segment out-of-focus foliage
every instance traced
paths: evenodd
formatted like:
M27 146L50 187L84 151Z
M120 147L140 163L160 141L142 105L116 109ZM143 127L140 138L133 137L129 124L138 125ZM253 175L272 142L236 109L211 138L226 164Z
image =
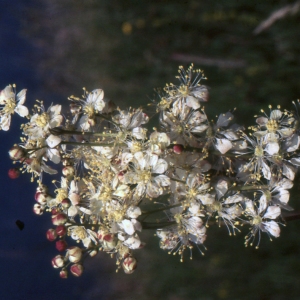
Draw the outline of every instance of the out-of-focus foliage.
M127 105L137 106L149 102L154 96L153 87L164 87L166 82L175 82L174 75L179 64L188 65L192 62L205 71L210 89L210 97L206 111L211 116L237 106L238 123L254 124L253 115L270 104L292 109L291 101L300 97L299 75L300 71L300 39L300 13L275 22L270 28L257 35L253 34L254 29L275 10L294 2L290 1L248 1L244 0L216 1L170 1L156 0L150 1L138 0L132 1L110 0L93 1L53 0L40 0L35 9L29 8L25 32L40 49L40 54L36 61L47 88L60 92L65 96L78 92L83 85L89 89L102 88L106 91L106 96L123 107ZM259 250L244 249L242 237L224 237L224 232L212 229L206 244L209 250L203 258L196 254L191 262L180 263L178 258L169 256L155 245L159 240L153 238L142 255L138 269L133 275L111 275L109 267L102 269L95 265L91 267L100 278L111 277L111 299L249 299L298 299L300 292L299 280L300 260L299 222L295 221L282 230L282 236L271 243L266 240L262 242ZM98 288L91 285L91 293ZM293 196L297 198L298 189Z
M256 103L289 105L290 101L299 98L300 88L297 80L300 63L299 52L300 44L298 38L300 14L288 17L275 23L267 30L258 35L253 34L254 29L273 11L289 3L289 1L250 1L243 0L221 1L147 1L93 0L79 1L67 0L63 1L43 0L35 10L30 9L27 27L27 32L41 50L41 56L38 61L42 76L46 79L49 88L69 93L84 86L90 89L100 87L104 88L107 96L115 101L130 103L141 103L153 96L152 87L160 87L171 80L179 64L187 65L191 62L205 71L211 91L211 103L218 105L218 111L227 110L233 106L238 106L240 114L244 116L257 112Z

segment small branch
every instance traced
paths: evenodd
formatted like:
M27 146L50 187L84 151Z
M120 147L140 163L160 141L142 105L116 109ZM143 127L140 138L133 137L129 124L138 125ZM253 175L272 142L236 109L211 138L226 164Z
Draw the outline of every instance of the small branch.
M186 62L190 63L192 61L195 63L202 65L209 66L216 66L220 68L225 68L229 69L234 68L243 68L247 65L245 61L240 59L234 60L226 59L222 59L193 55L177 53L173 53L171 56L171 59L177 61L182 62Z
M258 25L253 32L253 34L257 35L266 30L270 27L277 21L284 18L288 15L295 15L300 9L300 1L298 1L293 4L287 5L275 11L265 20Z

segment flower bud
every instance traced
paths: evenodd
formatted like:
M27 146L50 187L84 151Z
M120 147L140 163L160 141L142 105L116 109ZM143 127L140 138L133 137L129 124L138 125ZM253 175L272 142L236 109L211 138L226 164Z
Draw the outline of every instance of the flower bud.
M63 270L65 269L61 270L59 275L60 275L61 278L66 279L68 277L68 273L67 270Z
M49 241L53 241L57 238L57 234L55 229L50 229L46 232L46 236Z
M33 207L33 212L37 215L42 215L43 213L43 206L39 205L41 204L36 203Z
M14 179L18 178L20 176L20 172L18 168L11 168L10 170L9 168L8 174L9 178Z
M65 251L67 247L67 243L63 240L60 240L56 241L56 249L60 252L64 251L64 249Z
M178 144L177 144L173 146L173 152L176 154L181 154L184 148L182 145Z
M131 256L130 256L126 258L125 258L122 263L122 267L124 271L126 274L130 274L133 273L137 266L137 262L135 258Z
M60 213L52 215L52 221L53 225L62 225L66 223L68 219L68 216L66 214L62 213Z
M21 159L24 158L25 158L26 152L25 154L25 150L21 147L17 145L13 146L9 151L10 152L8 152L11 159L16 161Z
M73 275L77 277L81 276L83 272L83 266L79 264L73 264L72 266L71 264L70 270Z
M45 205L46 204L48 199L50 198L51 200L51 197L47 194L43 192L36 192L35 195L35 200L39 203L43 205Z
M67 232L67 230L65 226L63 225L58 225L55 230L57 235L60 236L64 236Z
M64 209L68 209L71 205L71 203L70 199L66 198L61 201L61 205Z
M75 174L75 170L73 166L65 166L62 170L62 174L67 177L72 176Z
M58 255L54 257L51 262L53 267L55 268L59 268L63 267L65 263L64 258L63 256L59 255Z
M70 247L67 251L67 255L70 262L77 263L81 260L82 256L82 251L79 247L73 246L74 247Z

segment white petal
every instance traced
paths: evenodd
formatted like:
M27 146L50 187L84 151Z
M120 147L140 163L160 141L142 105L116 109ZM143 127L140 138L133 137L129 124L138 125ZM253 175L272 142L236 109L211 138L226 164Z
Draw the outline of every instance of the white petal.
M271 179L271 172L269 166L264 162L262 162L262 172L265 178L269 180Z
M277 153L278 153L279 149L279 144L275 142L270 142L266 145L265 150L269 155L273 155Z
M278 217L281 213L281 211L280 207L276 206L269 206L266 212L263 217L265 218L274 219Z
M216 145L215 145L217 149L218 150L223 154L224 154L228 151L233 147L232 143L229 140L225 139L218 139L217 137L216 141Z
M24 117L28 115L29 113L28 108L26 106L22 105L19 104L19 106L18 104L14 111L20 115L22 117Z
M142 212L141 211L140 207L136 206L131 206L128 208L126 213L129 218L131 218L135 219L139 216L140 216Z
M24 89L20 91L17 95L18 106L24 104L24 103L26 99L26 91L28 90Z
M153 166L152 172L155 173L161 174L165 172L166 171L168 167L168 163L164 160L162 159L158 159L157 163Z
M273 110L270 115L270 119L274 120L278 120L282 117L282 113L281 111L276 109L277 110Z
M61 138L60 138L57 136L51 134L46 140L47 144L50 148L53 148L57 146L61 142Z
M123 226L122 226L124 230L128 235L132 235L135 231L135 229L131 221L126 219L127 220L123 220L122 223Z
M293 181L295 176L295 171L291 168L293 167L288 166L287 164L283 164L283 174L289 179Z
M274 221L269 221L271 222L265 222L263 223L264 227L265 230L269 232L269 233L275 237L279 237L280 233L280 228L278 224Z
M199 108L200 108L199 100L195 98L192 96L187 96L186 101L187 106L191 107L195 110Z

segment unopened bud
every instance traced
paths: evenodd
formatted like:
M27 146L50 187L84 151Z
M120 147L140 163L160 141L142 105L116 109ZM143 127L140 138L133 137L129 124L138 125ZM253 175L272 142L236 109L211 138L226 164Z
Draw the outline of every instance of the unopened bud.
M68 273L67 270L61 270L59 275L60 275L61 278L66 279L68 277Z
M67 255L70 262L77 263L81 260L82 256L82 251L79 247L73 246L74 247L70 247L67 251Z
M43 210L44 210L42 205L41 205L37 203L33 206L33 212L37 215L41 215L43 214Z
M67 247L67 243L63 240L58 240L56 243L56 249L60 252L64 251L64 249L65 251Z
M47 202L47 200L52 199L50 198L52 197L47 194L43 192L36 192L35 195L35 200L39 203L43 205L45 205Z
M66 214L62 213L57 213L59 214L52 215L52 223L57 226L60 225L62 225L66 223L68 219L68 216Z
M53 241L56 240L57 236L56 230L54 229L49 229L48 231L47 229L46 236L49 241Z
M64 236L67 232L67 230L65 226L63 225L58 225L55 230L57 235L60 236Z
M13 146L9 151L10 152L8 152L11 159L16 161L21 159L24 158L25 158L26 152L25 154L25 150L21 147L17 145Z
M122 267L124 271L126 274L130 274L133 273L137 266L137 262L135 258L130 256L126 258L125 258L122 263Z
M64 258L63 256L59 255L58 255L54 257L51 262L53 267L55 268L59 268L63 267L65 263Z
M18 178L20 176L20 172L18 168L11 168L10 170L9 168L8 174L9 178L14 179Z
M61 205L64 209L68 209L71 205L71 203L70 199L66 198L61 201Z
M178 144L177 144L173 146L173 152L176 154L181 154L184 148L182 145Z
M73 275L77 277L81 276L83 272L83 266L79 264L73 264L72 266L71 264L70 270Z

